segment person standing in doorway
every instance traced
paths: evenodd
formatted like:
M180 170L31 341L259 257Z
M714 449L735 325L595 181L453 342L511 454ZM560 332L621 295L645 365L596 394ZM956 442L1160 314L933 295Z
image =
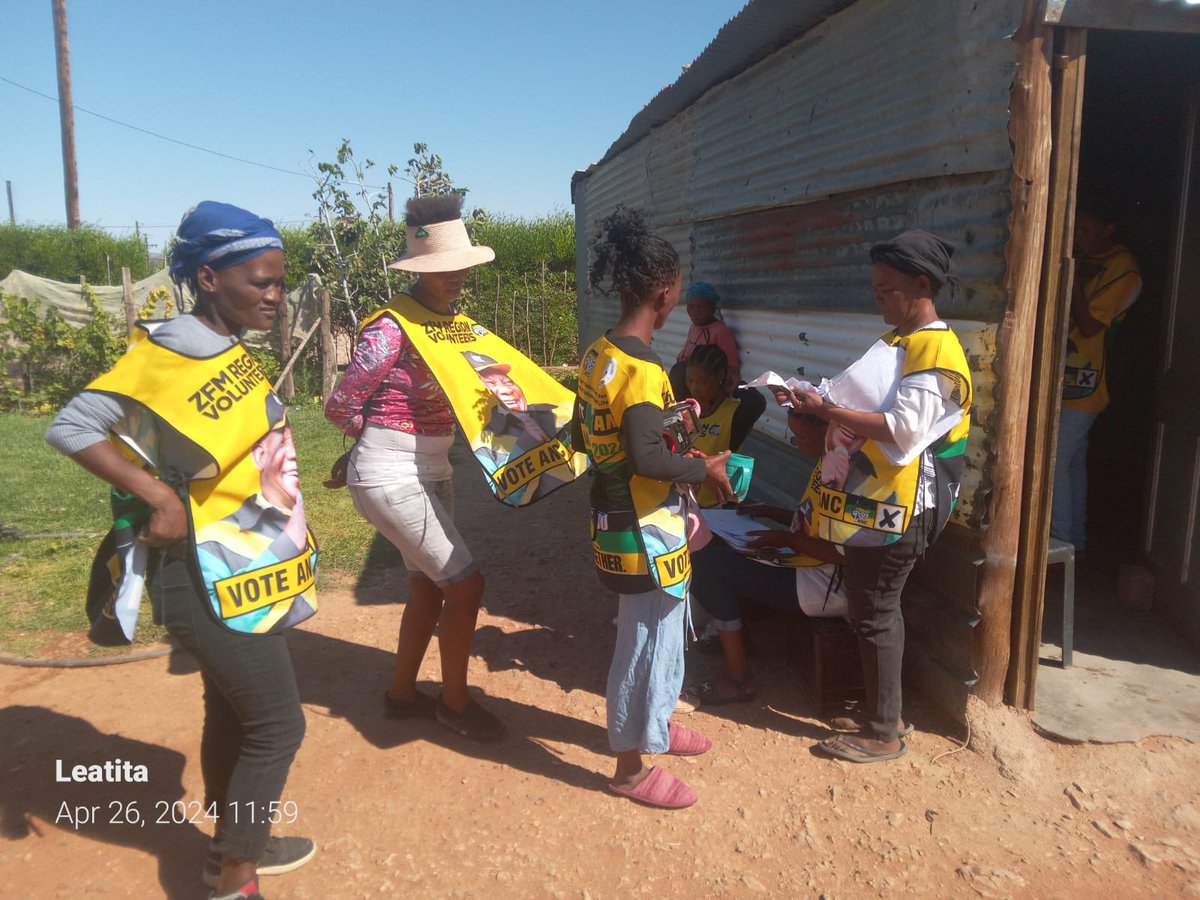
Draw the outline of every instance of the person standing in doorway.
M1106 358L1114 327L1137 299L1143 286L1140 271L1133 254L1115 239L1116 218L1100 201L1081 198L1077 212L1074 233L1077 262L1071 301L1063 393L1055 471L1050 535L1075 546L1076 558L1083 558L1087 541L1086 520L1088 435L1097 417L1109 404Z

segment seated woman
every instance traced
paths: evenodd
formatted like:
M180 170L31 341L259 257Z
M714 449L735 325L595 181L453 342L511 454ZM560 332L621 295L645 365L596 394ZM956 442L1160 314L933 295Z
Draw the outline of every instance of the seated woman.
M743 504L738 511L790 525L790 530L772 529L752 531L752 548L765 554L796 554L789 565L774 565L758 561L738 552L721 538L707 535L702 527L699 535L689 539L694 574L692 595L714 620L727 670L719 679L702 684L698 692L703 705L716 705L751 701L758 691L748 664L741 620L741 603L749 599L780 611L816 617L844 616L848 610L841 574L841 555L836 545L805 535L798 530L799 516L788 510L763 504Z
M691 397L698 402L700 409L697 433L693 437L693 445L706 455L714 455L727 450L738 451L754 424L763 412L763 408L730 396L731 384L727 359L721 348L714 344L703 344L697 347L687 363L687 387ZM698 491L698 500L701 506L708 508L717 506L716 498L704 487Z
M753 422L765 411L766 399L759 391L750 388L738 389L741 380L739 350L735 336L718 311L719 294L709 282L697 281L688 286L685 302L688 315L692 322L683 348L669 374L673 392L680 399L691 396L687 378L687 365L697 349L705 345L715 345L721 350L727 361L729 392L741 399L748 409L754 409Z

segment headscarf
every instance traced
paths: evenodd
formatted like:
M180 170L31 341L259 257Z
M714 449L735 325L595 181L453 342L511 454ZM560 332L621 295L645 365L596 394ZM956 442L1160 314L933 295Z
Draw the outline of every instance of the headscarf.
M911 276L925 275L930 279L935 292L945 284L956 282L952 258L954 245L931 233L921 230L909 230L890 240L875 244L869 252L871 262L885 265Z
M685 294L685 299L694 297L705 300L716 306L719 302L720 298L718 292L712 284L704 281L697 281L690 284Z
M203 201L184 214L177 231L174 243L168 252L170 275L176 284L194 283L197 271L203 264L217 270L232 267L273 249L283 249L282 237L271 221L232 205L213 201Z

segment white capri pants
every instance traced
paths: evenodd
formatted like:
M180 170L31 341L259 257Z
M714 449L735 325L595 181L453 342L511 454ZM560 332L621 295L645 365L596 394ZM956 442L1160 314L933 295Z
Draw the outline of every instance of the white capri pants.
M452 471L447 455L454 436L423 436L367 425L350 456L347 481L353 503L357 511L400 551L407 570L412 575L422 575L440 588L465 579L479 568L453 521L453 498Z

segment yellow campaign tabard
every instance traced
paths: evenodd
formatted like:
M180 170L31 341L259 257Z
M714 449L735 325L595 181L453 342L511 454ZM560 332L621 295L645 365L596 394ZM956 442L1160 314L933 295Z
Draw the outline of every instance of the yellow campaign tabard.
M221 608L223 618L229 619L281 601L291 599L312 589L315 582L315 570L308 557L303 556L269 566L216 581L214 586Z
M639 552L631 553L623 553L606 551L594 542L593 549L594 561L597 568L609 573L619 575L644 575L648 573L647 562L645 555Z
M1110 398L1107 382L1106 357L1113 331L1141 292L1142 282L1138 263L1128 249L1118 244L1101 256L1082 256L1077 261L1077 281L1081 280L1089 314L1103 326L1095 334L1085 335L1074 322L1069 329L1066 350L1063 393L1064 406L1081 412L1098 413L1107 408Z
M363 322L363 327L387 314L401 327L447 395L457 419L496 498L507 505L519 507L535 502L578 477L589 467L586 456L571 446L571 424L575 395L497 335L461 313L441 314L428 309L406 294L398 294L390 305L375 312Z
M690 581L691 567L686 542L685 498L677 485L636 475L629 469L626 453L620 441L620 424L625 408L648 402L664 410L674 402L668 377L660 365L628 355L604 336L589 346L579 368L580 425L586 445L606 494L611 494L614 501L624 505L625 515L595 511L595 516L609 527L593 527L593 554L599 573L615 576L650 576L654 585L675 598L685 599ZM618 579L608 583L613 590L634 593L647 588L630 588Z
M317 607L313 576L318 547L306 525L293 439L283 403L274 395L258 363L239 342L214 357L192 358L160 345L144 327L114 369L94 381L88 389L133 399L150 415L131 415L114 437L175 486L186 486L189 521L189 542L214 613L229 629L246 633L266 633L290 626L311 616ZM187 460L161 458L160 447L148 436L167 430L180 435ZM287 590L281 587L280 570L290 571Z
M692 439L693 446L706 455L715 455L730 449L733 418L742 401L729 396L707 416L701 417L697 423L697 430ZM707 486L701 486L697 493L697 501L702 508L711 508L719 505L716 497Z
M807 534L844 546L882 546L898 540L911 523L924 453L905 465L894 465L875 441L862 439L841 428L827 430L825 453L812 474L799 508ZM902 337L891 331L881 340L904 351L900 377L933 370L954 382L951 400L962 408L964 415L935 446L953 448L947 456L961 457L969 430L969 413L972 401L971 379L964 352L956 336L947 326L920 329ZM933 464L946 470L939 477L939 506L952 502L940 496L943 481L949 482L949 459L939 459L935 452ZM941 524L950 511L938 509ZM957 478L950 493L956 497Z

